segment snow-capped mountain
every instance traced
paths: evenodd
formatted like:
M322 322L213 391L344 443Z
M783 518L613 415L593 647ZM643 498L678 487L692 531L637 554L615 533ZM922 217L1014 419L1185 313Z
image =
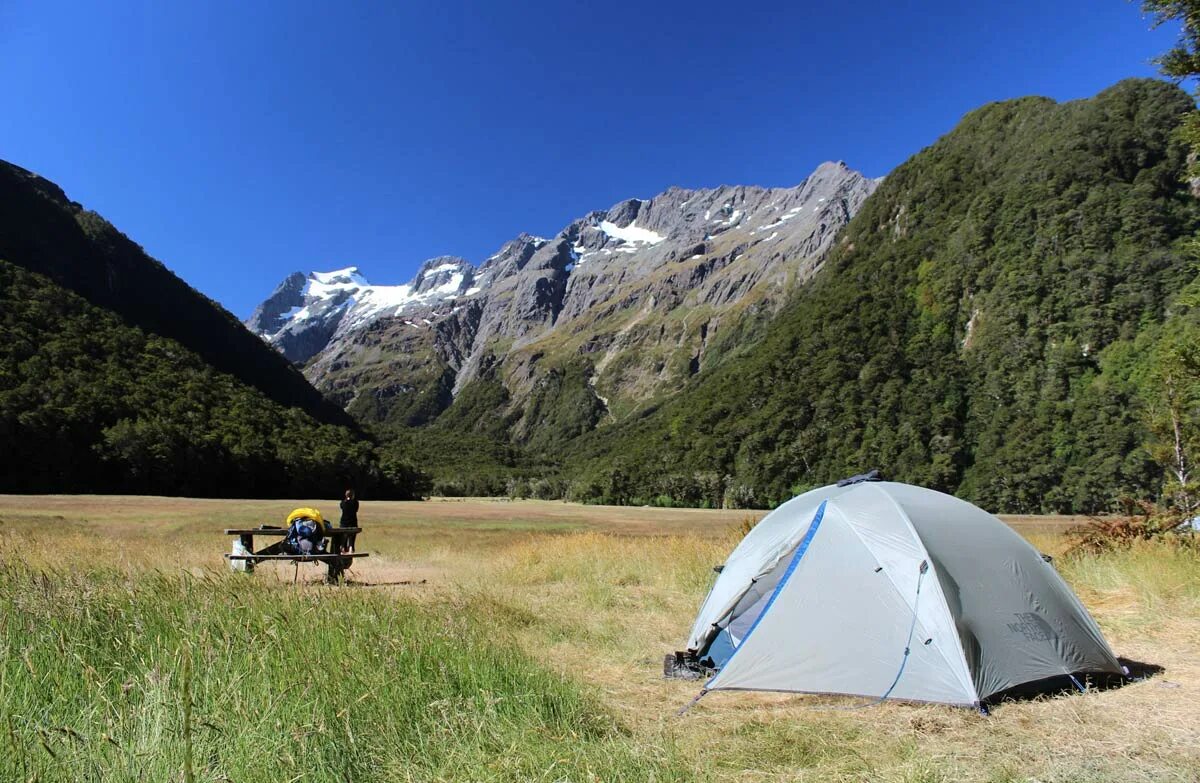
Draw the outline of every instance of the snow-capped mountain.
M521 233L477 267L460 258L444 257L428 260L410 283L399 286L371 286L353 267L335 272L291 275L246 323L294 361L306 363L305 374L315 385L360 418L420 424L437 417L474 381L499 382L510 409L501 412L519 439L540 425L536 397L560 386L566 373L587 380L583 393L604 417L679 388L690 376L717 361L780 307L794 287L814 274L837 234L879 183L839 163L825 163L792 189L733 186L694 190L672 188L650 199L631 199L573 221L550 240Z
M475 268L463 258L439 257L425 262L411 282L404 285L371 285L354 266L329 272L293 273L255 310L246 325L277 348L292 362L303 363L319 352L336 336L363 326L381 317L398 316L407 312L435 306L477 293L481 289L473 286Z

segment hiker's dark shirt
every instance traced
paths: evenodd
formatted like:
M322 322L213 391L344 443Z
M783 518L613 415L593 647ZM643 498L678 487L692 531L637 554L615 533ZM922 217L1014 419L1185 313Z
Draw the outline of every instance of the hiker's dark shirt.
M357 517L359 502L357 499L343 499L340 503L341 514L339 524L344 527L356 527L358 522Z

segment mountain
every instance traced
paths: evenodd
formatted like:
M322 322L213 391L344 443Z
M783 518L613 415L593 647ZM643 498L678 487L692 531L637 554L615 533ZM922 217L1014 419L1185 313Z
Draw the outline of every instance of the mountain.
M351 482L370 494L406 497L420 490L420 478L402 462L382 460L374 444L352 427L346 414L325 401L290 364L218 306L200 295L97 215L69 201L58 186L11 164L0 163L0 408L0 492L136 492L214 496L291 496L338 495Z
M577 219L549 239L521 234L477 267L454 256L429 260L406 286L371 286L353 267L329 273L293 274L259 307L246 325L303 367L307 378L361 421L396 426L448 422L543 451L677 391L697 372L716 365L766 322L796 286L813 275L836 235L878 184L840 163L825 163L794 188L725 187L697 190L673 188L649 200L631 199Z
M346 425L353 423L337 407L329 404L281 355L266 348L227 311L185 283L99 215L68 199L60 186L15 165L0 160L0 258L43 276L100 308L115 313L132 326L176 340L218 370L232 374L282 406L298 406L321 421Z
M989 104L967 115L955 129L891 173L841 233L817 275L797 292L749 350L694 380L683 393L638 417L588 433L563 449L572 498L608 501L770 506L802 490L876 466L893 479L939 488L1001 512L1091 512L1111 509L1121 496L1154 497L1163 476L1147 448L1147 412L1157 391L1139 380L1174 311L1176 295L1195 275L1191 241L1200 225L1200 208L1185 184L1187 150L1174 131L1194 101L1173 84L1131 79L1088 99L1059 104L1041 97Z
M478 292L472 287L475 269L466 260L453 257L438 257L425 262L409 285L371 286L362 276L356 266L325 273L313 272L306 276L298 272L287 277L245 322L248 327L274 346L293 363L304 363L326 348L333 339L382 318L399 316Z

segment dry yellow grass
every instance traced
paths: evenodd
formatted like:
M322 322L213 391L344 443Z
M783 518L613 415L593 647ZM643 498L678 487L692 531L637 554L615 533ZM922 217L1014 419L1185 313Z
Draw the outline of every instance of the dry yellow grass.
M636 736L651 746L673 748L693 765L698 779L745 781L895 780L1200 781L1200 593L1200 554L1151 544L1111 555L1056 562L1097 618L1119 655L1166 667L1160 676L1115 690L1001 705L989 719L961 709L893 704L853 711L825 709L847 701L772 694L713 693L681 719L674 712L694 696L700 684L661 679L661 656L680 645L717 564L737 541L746 512L590 507L540 501L444 501L421 503L363 503L361 548L374 554L353 567L353 582L448 606L465 592L487 605L499 637L514 639L548 665L592 686ZM333 513L336 504L326 501L216 501L158 498L0 496L0 556L19 556L46 567L71 568L98 561L129 571L221 568L229 543L220 528L265 522L279 524L293 506L314 504ZM1062 532L1078 519L1037 517L1008 520L1041 549L1057 556L1062 550ZM252 579L293 578L291 567L264 568ZM302 567L301 580L317 581L321 569Z

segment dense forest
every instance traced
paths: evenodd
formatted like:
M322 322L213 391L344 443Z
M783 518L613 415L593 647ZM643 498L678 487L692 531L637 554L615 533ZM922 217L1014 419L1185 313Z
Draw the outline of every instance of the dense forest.
M325 400L286 360L242 326L234 316L184 282L99 215L70 200L58 185L10 163L0 162L0 259L43 275L95 305L116 314L127 323L179 342L215 368L232 375L284 406L298 406L322 422L351 425L353 421L341 409Z
M385 456L344 411L324 399L290 364L215 303L195 291L100 216L69 200L58 186L19 167L0 161L0 378L0 438L7 447L0 456L0 492L118 492L247 497L337 494L350 485L375 496L416 497L428 489L425 477L402 459Z
M866 468L880 467L888 477L952 492L995 510L1011 512L1093 512L1108 509L1123 495L1155 496L1162 487L1163 412L1163 361L1187 362L1186 342L1178 338L1192 317L1185 294L1195 273L1192 246L1200 211L1185 182L1187 150L1174 131L1194 102L1179 88L1154 80L1129 80L1091 99L1065 103L1029 98L988 105L968 115L955 130L893 171L847 227L820 272L746 353L710 374L701 374L686 393L628 422L601 428L567 446L568 496L605 502L764 506Z
M425 488L423 477L401 460L379 458L376 447L351 428L319 422L300 408L283 406L233 376L216 369L175 340L144 331L43 277L0 259L0 443L0 492L95 492L247 497L337 495L347 486L358 486L370 496L417 497Z

